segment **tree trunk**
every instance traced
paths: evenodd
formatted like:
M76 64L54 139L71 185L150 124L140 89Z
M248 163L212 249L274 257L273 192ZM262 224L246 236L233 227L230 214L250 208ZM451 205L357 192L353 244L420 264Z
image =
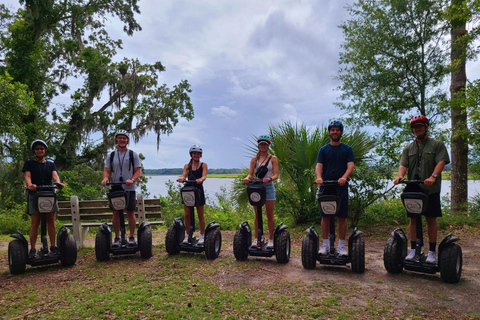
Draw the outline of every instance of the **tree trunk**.
M457 41L467 33L465 20L452 21L451 40L451 61L454 67L451 73L451 84L450 88L451 98L451 127L452 129L451 160L452 167L451 172L451 213L455 214L464 210L468 200L468 143L466 138L467 120L467 114L464 107L466 80L466 72L465 63L466 47ZM457 6L462 6L462 0L452 0L452 5Z

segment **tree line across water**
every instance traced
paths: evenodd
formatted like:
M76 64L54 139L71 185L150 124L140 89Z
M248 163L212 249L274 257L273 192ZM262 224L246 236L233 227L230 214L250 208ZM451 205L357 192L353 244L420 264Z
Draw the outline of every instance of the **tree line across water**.
M181 175L183 172L183 168L163 168L159 169L145 169L145 175ZM239 174L243 171L242 170L237 168L223 169L212 169L208 168L208 174Z

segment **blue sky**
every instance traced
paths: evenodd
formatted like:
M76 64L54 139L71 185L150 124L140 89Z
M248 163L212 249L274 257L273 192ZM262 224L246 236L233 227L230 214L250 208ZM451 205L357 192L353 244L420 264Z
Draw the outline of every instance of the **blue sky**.
M170 136L163 135L158 152L156 148L156 138L153 134L130 146L134 150L146 156L144 163L145 168L163 168L182 167L189 159L188 150L191 145L198 144L204 149L203 159L210 168L236 168L248 166L249 156L245 146L250 144L253 135L265 134L269 126L275 126L286 121L304 123L309 126L326 125L332 118L341 118L341 111L332 106L341 93L334 90L339 84L332 79L338 72L338 58L342 36L338 25L347 20L348 15L344 5L353 3L353 0L294 1L269 0L255 1L210 0L171 0L163 1L143 0L139 2L141 13L136 19L144 29L128 38L122 31L122 26L112 20L109 30L111 37L123 39L123 50L119 52L119 57L137 58L144 63L162 62L166 69L159 81L171 86L186 78L192 86L191 98L195 111L195 118L191 121L181 120ZM6 4L18 5L18 1L6 0Z

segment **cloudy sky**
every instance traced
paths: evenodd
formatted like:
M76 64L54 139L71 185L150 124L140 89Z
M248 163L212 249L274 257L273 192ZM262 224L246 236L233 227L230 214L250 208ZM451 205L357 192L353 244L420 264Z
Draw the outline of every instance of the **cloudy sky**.
M119 54L128 58L137 58L144 63L162 62L166 69L159 81L172 86L184 78L188 80L193 90L191 97L195 112L194 121L181 120L170 136L163 136L157 153L155 135L145 138L130 148L145 155L144 168L163 168L182 167L189 159L188 150L191 145L198 144L204 149L203 160L212 168L239 168L248 166L248 153L244 147L251 143L252 136L264 134L270 126L275 126L286 121L301 123L311 126L328 124L329 120L341 117L341 111L332 106L340 93L334 89L340 84L332 80L338 69L338 58L342 36L338 25L347 20L348 15L344 5L353 3L353 0L294 1L270 0L254 1L210 0L141 0L140 4L141 14L136 18L144 30L129 37L124 34L120 25L112 22L109 31L113 38L122 38L125 48ZM18 1L9 0L5 3L18 5Z

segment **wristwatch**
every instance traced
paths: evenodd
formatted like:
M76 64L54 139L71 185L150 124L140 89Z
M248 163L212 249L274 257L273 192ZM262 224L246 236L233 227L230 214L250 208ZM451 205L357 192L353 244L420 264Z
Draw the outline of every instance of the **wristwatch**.
M437 178L437 174L433 173L432 176L432 177Z

